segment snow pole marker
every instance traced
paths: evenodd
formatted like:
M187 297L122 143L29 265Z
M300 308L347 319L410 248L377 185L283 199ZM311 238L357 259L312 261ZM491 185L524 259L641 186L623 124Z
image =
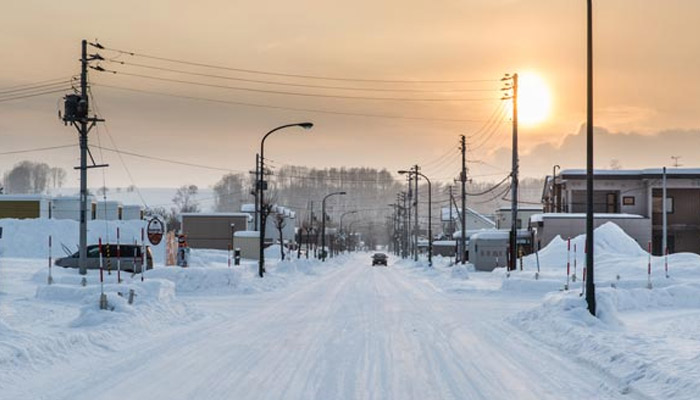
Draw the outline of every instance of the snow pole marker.
M145 281L144 280L144 276L146 268L147 258L145 252L145 242L144 229L142 226L141 231L141 242L142 246L141 265L142 270L141 271L141 282Z
M117 283L120 284L121 282L121 258L120 237L120 229L121 228L117 227L117 246L116 250L117 262Z
M100 280L101 288L101 292L99 304L100 310L104 310L108 308L106 295L104 292L104 277L103 270L104 272L103 263L103 253L102 240L100 237L98 240L99 260Z
M231 259L232 247L230 243L228 246L227 254L228 258L228 268L231 268Z
M48 273L47 284L49 285L53 284L52 271L52 237L53 236L49 235L48 240Z
M585 291L586 283L586 270L584 267L582 274L582 284L581 289L580 296L583 297Z
M570 269L570 259L571 241L570 236L567 240L567 253L566 274L566 283L564 287L564 290L569 290Z
M666 246L664 258L665 270L665 277L668 279L670 277L668 271L668 260L669 250Z
M573 269L572 282L576 282L577 278L577 273L576 275L577 269L577 246L575 243L573 246Z
M647 287L648 289L652 289L651 275L651 241L649 241L648 244L648 280Z
M535 275L535 280L537 280L539 279L540 271L540 267L539 256L538 251L535 252L537 267L537 271Z

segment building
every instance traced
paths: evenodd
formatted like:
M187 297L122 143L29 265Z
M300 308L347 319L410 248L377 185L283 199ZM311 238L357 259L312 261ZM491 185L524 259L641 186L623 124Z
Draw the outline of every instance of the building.
M534 207L530 206L524 207L520 205L517 209L517 216L516 229L526 229L531 216L543 213L543 207L539 206ZM512 219L512 207L503 207L496 210L495 215L495 219L496 229L511 229Z
M662 202L663 170L659 168L635 170L595 170L593 209L596 214L623 214L638 215L646 219L648 233L644 235L651 238L653 252L658 255L662 253ZM668 169L666 174L667 200L666 208L668 232L668 246L670 252L689 252L700 253L700 169ZM586 170L562 170L558 176L547 178L543 189L542 201L546 212L586 213ZM639 241L644 239L634 238Z
M461 208L455 207L443 207L441 210L441 217L442 229L447 237L451 237L457 231L461 231L461 222L460 218ZM466 220L466 225L467 231L473 231L487 229L493 229L496 227L496 223L491 219L479 213L472 209L467 207Z
M179 217L181 225L181 233L185 235L189 246L193 248L215 249L226 250L233 245L234 234L239 231L247 231L251 217L246 213L182 213Z
M290 242L295 240L296 222L296 213L287 207L279 206L274 206L272 211L266 220L265 231L265 240L274 242L279 240L279 232L276 225L276 221L278 216L283 219L282 237L284 242ZM249 215L252 222L256 213L254 204L248 204L241 205L241 212ZM258 227L254 227L254 222L250 226L250 230L256 230Z
M57 219L69 219L77 221L80 221L80 211L81 205L79 196L61 196L53 198L51 202L52 214L52 218ZM96 213L96 203L93 197L88 197L86 219L91 220L95 219Z
M0 218L14 218L18 219L37 218L52 218L51 198L43 195L0 195Z

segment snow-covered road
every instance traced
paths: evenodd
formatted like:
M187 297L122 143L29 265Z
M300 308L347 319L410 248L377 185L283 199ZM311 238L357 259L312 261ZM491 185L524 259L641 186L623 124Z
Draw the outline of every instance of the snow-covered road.
M487 291L445 292L425 277L400 267L369 267L367 254L350 257L340 268L281 290L259 294L186 298L193 308L207 308L209 317L168 329L93 356L73 357L31 377L32 385L19 388L7 398L86 399L490 399L635 398L635 393L628 393L591 367L540 343L504 320L510 315L532 306L540 299L531 295L496 296Z

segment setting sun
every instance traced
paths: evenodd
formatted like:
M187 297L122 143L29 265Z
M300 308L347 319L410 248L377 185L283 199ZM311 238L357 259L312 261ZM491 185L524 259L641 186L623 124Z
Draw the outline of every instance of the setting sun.
M525 125L532 125L540 123L548 118L551 110L551 96L549 88L545 81L538 75L531 73L522 73L519 78L519 83L518 116L519 122Z

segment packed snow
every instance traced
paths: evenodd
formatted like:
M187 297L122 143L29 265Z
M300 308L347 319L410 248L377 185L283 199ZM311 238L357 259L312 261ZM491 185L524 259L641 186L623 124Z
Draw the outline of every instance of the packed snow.
M164 266L161 257L146 274L124 274L122 284L105 271L103 290L98 271L88 271L86 287L76 269L50 268L54 284L48 285L47 235L75 250L78 224L72 221L30 220L0 220L5 232L0 242L0 398L73 399L426 399L430 398L483 399L640 398L695 399L700 389L700 256L686 253L651 258L651 277L648 268L650 256L617 226L609 222L595 231L597 318L589 314L582 294L585 237L557 238L537 254L522 258L522 270L481 272L446 257L434 257L432 268L423 256L418 262L390 257L389 267L370 267L370 253L348 253L321 262L292 254L281 262L279 246L267 249L266 277L259 279L257 262L249 259L231 267L228 251L192 250L189 268ZM90 227L90 241L116 231L116 222L95 221ZM119 225L125 238L140 240L140 225L131 223ZM99 310L98 301L102 289L108 297L109 310Z

